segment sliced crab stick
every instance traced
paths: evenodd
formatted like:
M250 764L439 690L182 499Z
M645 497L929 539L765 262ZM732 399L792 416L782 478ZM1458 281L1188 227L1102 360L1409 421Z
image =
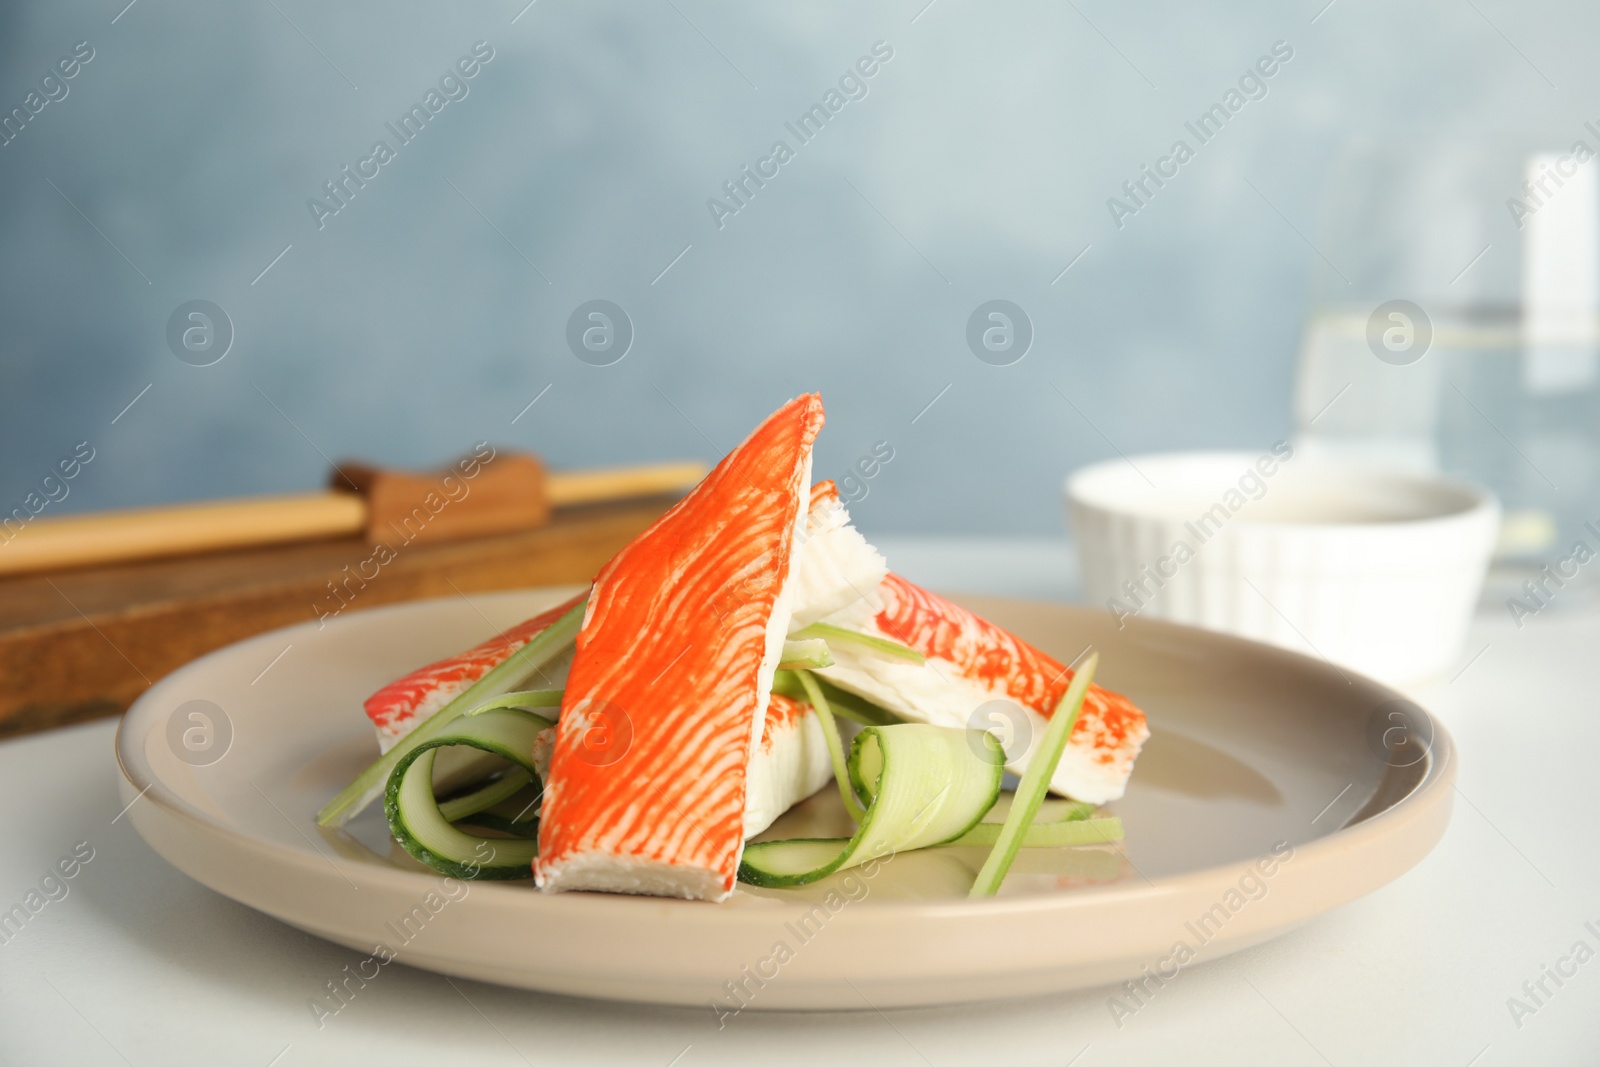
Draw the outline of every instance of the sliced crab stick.
M836 684L909 719L945 726L992 729L1006 748L1009 770L1019 774L1026 768L1029 742L1042 736L1045 724L1073 677L1068 667L987 620L890 572L825 620L830 623L907 645L926 656L926 666L874 656L847 645L831 648L836 664L818 672ZM1093 804L1121 798L1136 758L1149 733L1144 714L1125 696L1091 685L1050 788L1054 792ZM837 570L864 573L877 553L838 536L833 543L847 546L852 558L835 564ZM830 482L820 482L813 492L813 511L844 508ZM845 514L842 527L853 531ZM839 514L828 521L837 527Z
M386 752L405 734L439 710L576 606L582 598L581 594L465 651L428 665L384 686L365 700L364 709L376 729L381 751ZM570 652L545 668L538 680L538 688L562 688L570 660Z
M833 780L833 768L822 725L810 705L779 694L772 694L768 707L761 740L751 761L744 824L746 839L761 832L792 806L823 788Z
M771 415L678 504L613 558L595 580L566 687L541 818L536 877L546 891L595 890L721 900L732 892L745 837L751 768L764 733L773 679L791 617L796 543L807 519L812 445L824 419L820 397L804 394Z

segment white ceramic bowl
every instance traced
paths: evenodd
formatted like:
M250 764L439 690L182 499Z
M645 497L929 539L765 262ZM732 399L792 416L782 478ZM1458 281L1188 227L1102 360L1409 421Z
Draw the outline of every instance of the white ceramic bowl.
M1441 674L1457 656L1482 584L1498 528L1498 507L1492 496L1473 486L1440 478L1294 458L1292 449L1282 443L1269 453L1180 453L1119 459L1081 469L1066 479L1066 494L1086 596L1125 620L1144 614L1215 629L1303 651L1390 683L1418 682Z

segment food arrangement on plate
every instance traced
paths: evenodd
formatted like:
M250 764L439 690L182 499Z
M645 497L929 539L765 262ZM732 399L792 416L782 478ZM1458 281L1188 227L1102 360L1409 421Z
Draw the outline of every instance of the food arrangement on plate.
M988 847L970 895L995 894L1020 849L1104 845L1122 839L1121 823L1097 808L1122 796L1148 731L1143 713L1125 697L1094 685L1095 653L1070 668L978 616L896 575L854 526L831 481L811 485L812 447L824 421L821 397L803 394L773 413L672 509L610 560L586 592L464 652L387 684L365 702L383 754L320 811L319 823L338 826L381 798L394 838L418 861L457 878L532 879L545 892L585 890L723 901L739 881L767 887L799 886L893 853L949 845ZM833 782L856 828L850 837L758 840L775 819ZM1007 803L1000 803L1007 771L1019 776Z

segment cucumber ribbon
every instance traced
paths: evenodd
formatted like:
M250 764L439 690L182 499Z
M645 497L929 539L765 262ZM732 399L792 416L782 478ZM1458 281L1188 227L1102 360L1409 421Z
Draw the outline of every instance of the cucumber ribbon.
M889 853L937 845L991 846L970 894L976 898L996 893L1021 847L1054 847L1110 843L1123 838L1122 822L1114 817L1094 818L1095 806L1075 801L1047 801L1045 795L1060 761L1098 663L1097 653L1090 655L1067 688L1001 822L987 821L999 796L1005 756L995 738L989 733L916 724L870 725L857 736L847 761L843 754L827 696L810 672L795 672L795 683L821 719L844 805L859 825L854 837L778 840L747 845L739 870L739 880L764 887L796 887Z
M923 665L926 661L924 654L903 644L884 638L824 622L816 622L802 628L789 635L792 641L820 640L853 647L862 652L883 658L896 659L916 665Z
M392 835L413 858L451 877L466 879L507 879L531 877L531 862L537 854L536 822L511 824L531 830L529 837L484 837L465 833L452 823L477 816L539 779L531 755L536 735L553 725L553 720L528 712L501 707L460 718L408 750L396 764L386 783L384 808ZM450 746L468 746L509 761L514 767L473 792L440 804L434 795L433 764L438 749Z
M386 753L362 772L318 813L318 823L323 826L342 825L384 794L386 783L399 763L467 712L516 689L543 668L573 646L584 615L587 599L583 600L403 737Z
M819 638L789 640L784 643L779 669L789 670L822 668L833 665L834 661L827 643Z
M1055 709L1037 749L1033 753L1015 791L1011 807L997 833L992 850L975 879L969 898L992 896L997 892L1030 830L1037 829L1032 825L1061 760L1098 664L1098 652L1091 652L1073 678ZM1116 822L1116 836L1121 837L1120 821L1099 820L1103 822Z
M866 727L856 736L847 761L843 757L827 702L809 673L800 674L829 740L842 797L852 813L860 812L856 834L848 839L799 839L747 845L739 870L741 881L771 887L799 886L890 853L950 842L973 830L999 797L1006 757L997 741L988 734L975 735L966 730L911 723Z

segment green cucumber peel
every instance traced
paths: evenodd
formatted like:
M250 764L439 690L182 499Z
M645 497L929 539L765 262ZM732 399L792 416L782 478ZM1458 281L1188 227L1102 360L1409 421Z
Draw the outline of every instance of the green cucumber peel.
M537 837L539 813L543 792L543 785L534 776L525 788L489 808L472 813L459 820L459 825L482 827L516 837Z
M1019 848L1059 847L1111 843L1122 839L1124 835L1120 819L1113 817L1095 819L1063 821L1050 823L1036 823L1028 827L1020 839ZM953 845L992 846L998 844L1004 826L1000 824L982 822L949 844Z
M1085 820L1094 817L1100 809L1097 805L1075 800L1047 797L1042 802L1032 821L1033 826L1052 823ZM1010 808L1010 803L998 803L985 815L984 823L1001 824Z
M448 822L454 823L487 810L526 787L534 779L533 775L518 766L506 771L499 777L466 794L439 802L438 806L441 814Z
M1052 800L1047 798L1041 805L1033 820L1034 825L1062 822L1085 820L1093 818L1099 810L1097 805L1081 801L1067 800Z
M1039 824L1030 827L1021 840L1021 848L1044 848L1111 843L1123 839L1123 831L1120 819L1108 818ZM747 847L773 850L767 856L775 854L781 845L785 865L802 866L811 861L824 862L836 855L851 842L846 838L813 838L767 842ZM1001 827L997 824L981 822L961 836L936 847L994 845Z
M538 818L520 821L512 817L502 815L492 812L479 812L460 820L461 825L475 826L500 832L516 837L536 838L538 830Z
M848 692L831 683L826 677L817 675L812 678L827 699L831 713L838 718L845 718L863 725L889 725L903 721L898 715L859 696ZM775 674L771 692L809 703L807 692L800 679L800 671L779 669Z
M494 710L508 708L528 709L541 708L559 708L565 690L528 690L508 693L502 696L488 700L462 713L464 717L478 716Z
M410 750L397 763L384 789L385 811L391 833L412 858L448 876L468 880L531 878L537 843L535 838L490 838L465 833L450 823L433 793L433 762L438 749L461 744L507 759L534 781L538 777L531 758L534 737L553 724L549 719L519 710L498 709L470 719L457 721Z
M1015 792L1011 807L998 833L994 846L979 872L969 895L972 899L993 896L999 889L1043 800L1063 755L1098 663L1098 652L1092 652L1075 675L1052 716L1037 749L1032 756Z
M318 812L317 822L324 827L342 825L384 794L387 782L396 766L412 751L438 734L467 711L515 689L573 645L582 622L588 596L582 601L402 738L386 753L368 767Z
M921 652L895 641L823 622L817 622L802 628L789 635L792 640L813 639L819 638L831 643L852 646L867 652L917 665L924 665L927 659Z
M853 742L846 775L867 787L868 802L854 837L847 839L798 839L752 843L745 848L737 877L750 885L789 887L808 884L836 871L883 860L897 852L943 844L958 839L975 827L999 796L1004 772L1004 752L988 734L982 747L972 745L968 730L914 723L865 727Z
M854 780L843 753L841 739L826 698L810 672L802 672L798 677L820 722L833 764L834 776L844 804L852 820L859 825L863 820L865 812L856 789L852 788Z
M779 669L788 670L810 670L831 666L835 662L826 642L819 638L798 640L789 640L784 643Z

